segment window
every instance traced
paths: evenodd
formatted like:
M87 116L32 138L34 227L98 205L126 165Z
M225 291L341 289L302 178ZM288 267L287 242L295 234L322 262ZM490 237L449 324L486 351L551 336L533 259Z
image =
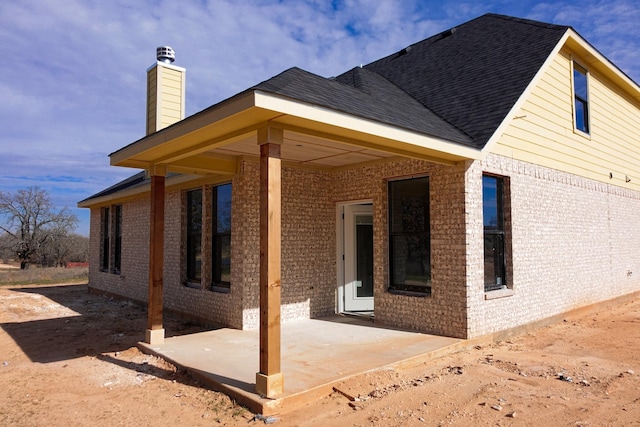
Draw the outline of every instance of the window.
M201 279L202 261L202 247L201 243L202 235L202 189L192 190L187 192L187 218L186 233L187 281L191 283L200 283Z
M115 212L114 227L114 259L113 272L116 274L120 274L121 268L122 237L122 205L116 205L114 208Z
M101 209L101 242L100 265L100 271L120 274L121 266L122 238L122 205L114 205L116 206L105 207Z
M212 194L212 287L230 288L231 260L231 183L213 187Z
M390 181L388 185L389 209L389 230L390 290L415 292L430 294L431 290L429 193L429 177L422 177L406 180Z
M109 271L110 251L110 207L105 207L101 209L101 245L100 268L101 271Z
M499 289L503 289L507 287L506 275L505 244L506 234L505 236L504 182L502 178L495 176L487 175L483 175L483 212L484 234L484 273L485 291L489 291Z
M589 120L588 88L587 70L585 68L574 62L573 65L573 82L574 96L575 128L588 134L590 125Z

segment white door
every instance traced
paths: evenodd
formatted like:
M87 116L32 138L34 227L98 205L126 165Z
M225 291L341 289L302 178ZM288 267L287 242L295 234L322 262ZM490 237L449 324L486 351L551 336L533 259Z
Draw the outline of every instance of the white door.
M373 274L373 224L372 205L348 205L344 207L344 311L374 311Z

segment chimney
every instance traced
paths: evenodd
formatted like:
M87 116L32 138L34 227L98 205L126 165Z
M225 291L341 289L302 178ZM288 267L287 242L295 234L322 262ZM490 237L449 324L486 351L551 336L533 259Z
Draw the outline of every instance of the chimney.
M146 135L152 134L183 119L185 115L185 79L186 69L172 65L175 60L175 53L170 46L161 46L156 49L157 62L147 69L147 116Z

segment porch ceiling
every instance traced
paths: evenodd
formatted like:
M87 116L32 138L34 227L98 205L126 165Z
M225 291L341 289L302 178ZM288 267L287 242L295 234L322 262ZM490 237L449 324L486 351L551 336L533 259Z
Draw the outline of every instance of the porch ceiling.
M479 158L480 151L434 137L423 135L338 112L300 103L255 91L249 91L223 102L131 144L111 154L111 165L148 169L155 165L166 165L169 171L190 174L235 174L237 159L244 156L259 157L259 146L257 142L257 129L267 126L283 129L284 138L281 155L283 161L328 169L339 168L399 156L414 158L445 164L454 164L462 160Z

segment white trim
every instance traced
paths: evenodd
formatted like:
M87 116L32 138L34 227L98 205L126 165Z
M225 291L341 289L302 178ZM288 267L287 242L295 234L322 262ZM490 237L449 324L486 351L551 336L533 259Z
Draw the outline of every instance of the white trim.
M160 66L161 66L178 71L182 72L186 72L185 68L174 65L160 61L155 61L157 62L148 67L146 71L148 72L155 67Z
M336 281L337 290L336 297L336 312L341 313L345 312L344 299L345 299L344 286L345 279L344 258L344 225L343 216L345 206L352 206L366 204L373 204L373 199L361 199L357 200L353 200L340 202L336 203Z
M573 55L570 55L571 64L570 65L571 101L573 129L573 133L589 140L591 140L591 113L590 90L590 75L589 68ZM585 70L585 76L587 83L587 96L586 101L587 105L587 132L583 131L577 127L577 120L575 84L575 63Z
M480 159L480 151L474 148L466 146L460 143L452 142L441 138L403 129L368 119L358 117L315 105L308 104L283 98L274 94L255 91L255 103L256 107L278 112L289 116L296 117L328 125L378 137L404 144L467 159Z

